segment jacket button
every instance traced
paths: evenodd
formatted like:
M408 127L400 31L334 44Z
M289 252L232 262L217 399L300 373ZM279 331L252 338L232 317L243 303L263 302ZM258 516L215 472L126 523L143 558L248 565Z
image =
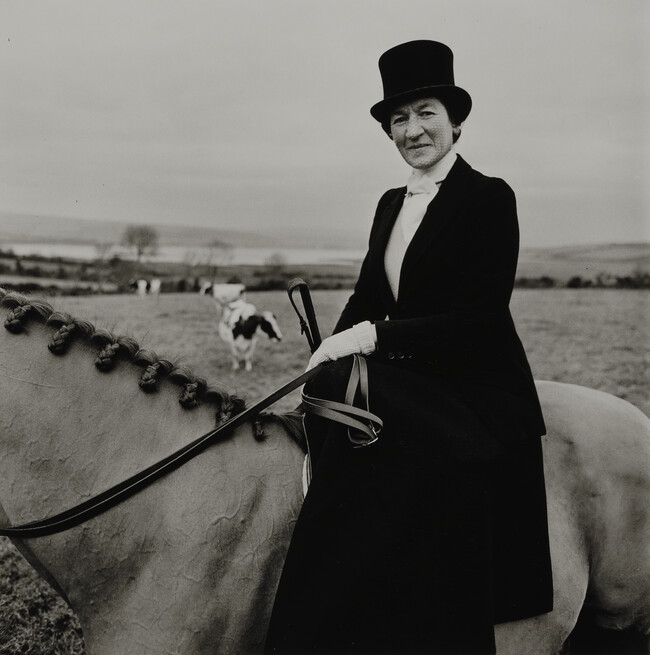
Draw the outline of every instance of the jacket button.
M395 358L395 356L393 352L389 352L388 355L388 359L392 359L391 360Z
M402 359L404 358L404 354L402 352L398 352L397 355L398 359Z

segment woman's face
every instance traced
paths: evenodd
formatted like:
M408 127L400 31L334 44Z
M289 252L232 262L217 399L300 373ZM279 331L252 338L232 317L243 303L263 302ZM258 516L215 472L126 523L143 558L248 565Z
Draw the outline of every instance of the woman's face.
M452 147L454 130L458 129L451 121L443 103L435 97L421 99L402 105L392 112L390 119L390 128L392 137L401 155L410 166L417 169L427 169L436 163L446 155Z

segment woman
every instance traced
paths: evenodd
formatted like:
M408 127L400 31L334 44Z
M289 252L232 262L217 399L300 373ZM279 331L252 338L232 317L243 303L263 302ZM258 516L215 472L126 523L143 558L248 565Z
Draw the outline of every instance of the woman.
M518 225L514 193L503 180L482 176L455 153L454 146L472 106L469 94L454 84L452 51L434 41L413 41L391 48L379 60L385 98L370 109L412 170L406 186L389 190L380 198L358 281L332 335L313 354L309 366L333 360L310 384L309 394L341 401L353 353L367 355L371 409L385 424L377 442L365 448L353 448L342 426L308 415L307 430L312 456L313 478L294 532L277 595L267 642L269 652L343 652L495 653L493 623L525 618L551 610L552 591L541 446L545 427L529 365L508 309L518 257Z

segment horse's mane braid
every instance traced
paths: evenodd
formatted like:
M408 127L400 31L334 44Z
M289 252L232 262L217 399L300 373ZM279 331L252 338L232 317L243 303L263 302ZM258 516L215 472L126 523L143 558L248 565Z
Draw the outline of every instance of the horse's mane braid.
M80 338L100 348L94 363L100 371L107 372L115 368L119 360L129 361L144 368L139 381L139 388L146 392L156 391L163 377L181 388L179 403L185 408L197 407L202 401L216 406L216 419L218 425L244 410L245 401L222 388L209 385L205 379L197 377L185 366L177 366L168 359L158 357L153 351L140 348L136 340L127 336L116 336L106 329L96 329L92 323L74 318L68 313L55 311L47 301L28 297L16 292L0 288L0 305L11 309L4 324L8 331L18 334L24 331L28 320L38 320L55 331L47 347L55 355L64 355L75 338Z
M46 322L47 325L58 328L55 334L48 345L49 350L55 354L62 354L66 352L69 346L69 342L76 333L87 339L91 338L94 331L94 327L91 323L74 319L71 315L61 312L52 312Z
M101 348L95 361L95 366L100 370L106 372L112 370L116 364L119 356L123 356L128 361L133 360L135 354L139 351L139 347L136 341L130 337L122 336L116 337L107 330L101 328L94 331L94 333L90 336L90 340L100 346Z
M153 391L157 390L161 376L168 376L170 372L174 369L174 365L169 360L163 359L159 359L153 351L140 349L135 355L133 360L137 365L145 366L145 370L138 384L143 391Z
M34 316L42 320L46 320L53 312L52 308L46 301L35 299L30 299L23 295L15 292L8 292L2 289L1 300L2 304L11 310L4 324L6 329L13 333L17 334L23 331L25 322L29 316Z

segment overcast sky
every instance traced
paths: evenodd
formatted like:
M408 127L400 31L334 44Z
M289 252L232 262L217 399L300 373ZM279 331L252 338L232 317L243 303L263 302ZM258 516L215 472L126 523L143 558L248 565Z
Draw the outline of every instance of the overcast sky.
M465 125L457 150L477 170L506 179L517 193L523 246L609 242L650 241L649 210L649 30L647 0L304 0L0 0L0 212L79 217L148 223L181 223L263 231L292 225L307 236L334 230L350 236L350 246L363 247L378 198L386 188L403 185L410 171L368 110L382 95L377 59L383 51L402 41L425 38L443 41L454 50L456 82L471 94L475 105Z

